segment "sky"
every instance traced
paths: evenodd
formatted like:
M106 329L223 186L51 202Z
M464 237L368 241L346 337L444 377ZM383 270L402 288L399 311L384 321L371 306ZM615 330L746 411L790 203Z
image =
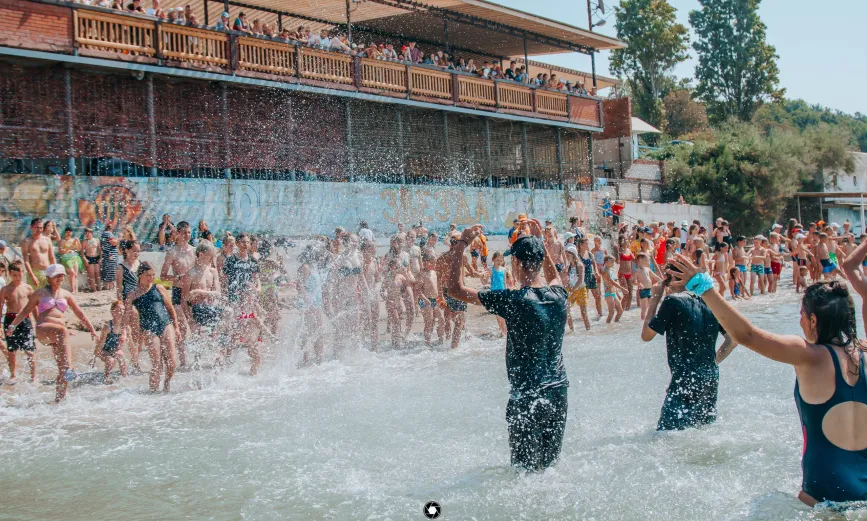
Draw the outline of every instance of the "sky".
M867 0L763 0L758 13L767 26L767 41L777 50L780 85L786 89L787 98L798 99L851 113L860 112L867 115ZM585 28L587 24L586 0L494 0L503 5ZM537 60L584 71L591 71L590 57L575 53L561 55L539 56ZM688 12L699 8L698 0L668 0L677 10L677 20L691 30L688 20ZM613 7L620 0L605 0L607 24L593 29L598 32L615 37ZM691 47L691 59L674 68L677 77L692 77L696 59ZM601 52L596 55L597 74L608 75L609 52Z

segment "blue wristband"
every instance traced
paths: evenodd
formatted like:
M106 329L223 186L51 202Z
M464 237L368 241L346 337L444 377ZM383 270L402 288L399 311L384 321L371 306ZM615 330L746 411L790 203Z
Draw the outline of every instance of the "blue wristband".
M686 289L692 292L698 296L700 296L707 291L714 288L714 280L706 273L697 273L686 283Z

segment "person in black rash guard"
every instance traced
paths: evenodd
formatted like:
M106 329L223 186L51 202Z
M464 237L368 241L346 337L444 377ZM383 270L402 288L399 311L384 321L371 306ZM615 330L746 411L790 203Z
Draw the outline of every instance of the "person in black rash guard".
M506 365L511 391L506 413L512 466L529 471L540 471L552 465L559 456L566 423L568 382L562 356L562 343L567 314L566 307L567 291L559 283L557 271L543 244L541 224L535 220L518 223L519 238L510 247L515 260L515 277L522 288L514 290L478 291L465 287L462 276L463 252L483 230L480 224L466 229L455 246L456 252L447 275L448 294L453 298L472 304L482 305L489 311L505 320L507 327Z
M729 338L705 303L694 294L686 293L684 283L671 283L671 275L653 287L651 298L641 335L642 340L648 342L658 334L666 336L667 357L671 375L671 379L656 430L680 430L715 422L719 379L718 364L738 345ZM716 343L718 335L723 335L725 340L717 352ZM666 287L671 288L671 293L660 302Z

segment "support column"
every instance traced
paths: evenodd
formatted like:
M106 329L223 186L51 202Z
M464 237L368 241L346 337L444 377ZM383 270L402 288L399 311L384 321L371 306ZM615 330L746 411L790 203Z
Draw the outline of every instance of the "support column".
M563 191L564 183L564 171L563 166L562 143L561 128L557 126L556 131L556 152L557 166L559 185L559 189Z
M521 141L522 159L522 167L524 178L524 189L530 189L529 176L529 151L527 133L527 125L521 122L521 135L522 143Z
M397 104L395 107L397 120L398 134L398 146L400 161L400 173L401 175L400 184L406 184L406 160L402 112L401 107Z
M355 166L354 161L353 138L352 133L352 123L351 104L347 99L344 103L345 111L346 130L347 152L346 166L347 170L347 176L350 182L355 182L354 170Z
M153 75L149 73L146 78L146 104L148 119L148 146L149 160L151 164L149 168L149 177L157 177L157 147L155 105L154 92Z
M797 202L798 221L800 225L801 221L802 223L801 216L801 212L800 197L798 197L796 198ZM863 230L862 233L864 233Z
M860 197L860 205L861 227L861 234L865 233L865 217L864 198L863 191Z
M530 76L528 52L526 33L525 33L523 37L523 45L524 57L525 61L524 62L528 79L531 79ZM534 107L535 109L535 104Z
M278 29L281 33L283 29L282 13L278 13Z
M232 174L230 166L229 168L230 151L229 124L230 120L228 98L228 90L225 82L221 82L221 109L223 122L222 129L222 137L223 149L222 153L224 166L224 179L232 179Z
M229 11L229 0L224 0L223 5L224 3L224 11L228 13ZM230 18L230 23L232 22Z
M596 95L597 85L597 81L595 61L595 52L591 52L591 67L592 77L593 91L593 95Z
M67 152L67 175L75 175L76 171L74 145L75 147L74 136L73 107L73 96L71 72L69 68L64 68L64 96L66 116Z
M491 142L490 119L485 118L485 144L487 179L487 186L492 188L492 172L493 166L491 146Z
M593 156L593 138L592 134L588 134L588 156L589 174L591 182L590 191L596 191L596 180L594 163Z
M450 50L449 39L450 39L448 18L443 18L444 42L445 51L447 54L451 54Z
M350 6L351 2L350 0L346 0L346 18L347 34L347 38L350 44L352 43L352 32L351 15L351 11Z
M205 26L209 26L209 20L208 1L210 0L203 0L203 4L204 22Z
M822 199L820 196L819 201L819 209L820 213L819 220L824 220L823 211Z

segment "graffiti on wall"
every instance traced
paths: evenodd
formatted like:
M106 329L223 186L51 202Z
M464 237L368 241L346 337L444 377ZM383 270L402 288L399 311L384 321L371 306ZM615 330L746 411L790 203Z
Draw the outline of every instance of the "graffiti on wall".
M589 193L573 194L568 204L560 191L358 183L341 183L197 179L47 176L22 174L0 176L0 236L15 243L26 233L29 220L35 217L54 220L61 229L68 226L80 233L84 227L102 228L109 222L116 228L128 225L144 240L153 240L163 212L170 215L175 223L185 219L193 224L205 219L212 231L239 230L297 236L331 233L338 226L354 229L361 220L366 220L377 233L392 233L398 224L423 223L431 229L446 230L451 223L461 226L480 223L493 233L504 233L518 214L525 212L563 224L574 214L590 204Z

